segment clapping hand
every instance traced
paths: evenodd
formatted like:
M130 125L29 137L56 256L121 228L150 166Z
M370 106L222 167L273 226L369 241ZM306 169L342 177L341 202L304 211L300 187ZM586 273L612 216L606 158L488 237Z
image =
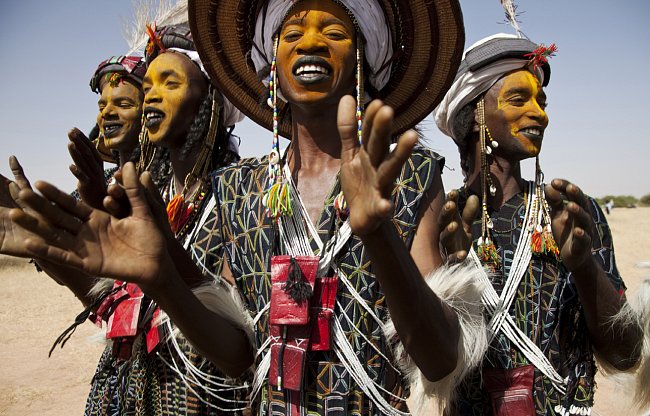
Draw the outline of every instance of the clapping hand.
M390 147L392 137L393 109L374 99L366 108L363 126L363 145L359 144L356 114L356 100L351 96L344 96L339 103L337 122L342 145L341 185L350 213L349 219L352 230L355 234L362 237L377 229L382 221L390 218L394 209L391 195L395 181L400 173L403 165L410 155L418 140L416 131L410 130L401 136L395 149L391 152Z

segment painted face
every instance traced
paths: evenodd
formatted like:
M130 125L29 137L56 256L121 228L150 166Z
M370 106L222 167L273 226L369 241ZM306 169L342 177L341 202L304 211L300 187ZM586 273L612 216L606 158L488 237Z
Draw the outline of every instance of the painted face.
M129 81L121 80L114 86L107 82L101 87L101 94L98 104L99 112L97 118L97 123L104 138L105 146L110 150L122 150L129 151L134 149L138 143L138 137L141 126L141 122L143 95L140 89Z
M182 146L187 136L190 127L200 107L202 101L207 94L207 81L197 66L181 53L168 52L160 55L151 62L143 80L145 125L148 131L150 142L167 147L176 148Z
M485 95L485 110L486 124L493 138L499 143L499 147L495 150L495 154L499 154L515 160L520 160L539 155L541 148L544 132L548 124L548 118L545 111L546 103L546 96L538 80L532 73L525 69L521 69L510 73L497 82Z
M306 0L297 5L285 20L281 29L277 53L277 70L280 87L285 98L292 104L308 104L328 102L336 104L343 95L353 93L355 86L356 52L355 41L355 29L346 11L334 2L328 1Z

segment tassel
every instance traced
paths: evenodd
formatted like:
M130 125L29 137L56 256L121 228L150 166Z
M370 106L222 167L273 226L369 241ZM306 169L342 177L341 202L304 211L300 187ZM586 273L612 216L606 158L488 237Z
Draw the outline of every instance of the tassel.
M344 221L349 215L349 209L343 194L341 191L334 200L333 205L339 219Z
M62 348L71 337L79 325L86 321L94 309L98 307L104 300L106 298L122 289L122 286L118 286L101 294L87 307L76 317L74 323L67 328L54 342L47 356L51 358L51 355L58 344Z
M299 304L311 298L312 294L312 289L308 282L306 281L298 263L294 257L292 256L290 260L290 264L288 272L287 279L283 288L285 292L289 294L292 299Z
M482 263L492 268L493 271L500 267L501 261L496 247L489 238L483 242L482 238L478 240L477 249L477 254Z
M187 204L182 194L177 194L169 202L166 209L169 223L173 232L176 233L184 226L194 209L194 204Z
M286 215L290 216L293 214L292 207L292 203L288 184L285 181L277 182L269 188L265 197L267 208L267 216L277 219L281 216Z

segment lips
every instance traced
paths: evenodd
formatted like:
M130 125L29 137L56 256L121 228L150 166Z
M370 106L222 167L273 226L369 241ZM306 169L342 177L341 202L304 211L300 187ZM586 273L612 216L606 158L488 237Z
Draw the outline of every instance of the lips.
M162 121L165 116L163 112L153 107L147 107L144 109L145 121L145 127L149 129L158 126Z
M297 81L302 84L312 84L324 81L331 77L332 69L329 63L324 58L316 56L304 56L297 59L292 68L292 74Z
M520 133L531 140L543 140L544 128L537 126L532 126L530 127L526 127L519 130L519 134Z
M122 126L122 124L118 122L104 122L102 125L103 132L105 137L107 138L111 138L115 137L120 130Z

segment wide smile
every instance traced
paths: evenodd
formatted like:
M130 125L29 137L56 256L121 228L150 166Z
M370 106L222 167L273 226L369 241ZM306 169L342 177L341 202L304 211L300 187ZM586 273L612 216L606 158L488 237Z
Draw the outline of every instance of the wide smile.
M162 122L165 116L164 112L161 111L153 107L147 107L144 109L145 121L145 128L150 129L159 126Z
M315 56L306 56L298 59L293 66L292 71L293 77L301 84L305 85L319 83L331 78L332 69L329 63L323 58Z
M116 122L104 122L102 126L103 131L105 139L106 138L113 138L118 134L121 129L122 125L122 123Z
M544 131L545 130L541 127L537 126L530 126L532 127L528 127L520 129L519 132L520 133L526 137L531 140L540 141L543 139Z

